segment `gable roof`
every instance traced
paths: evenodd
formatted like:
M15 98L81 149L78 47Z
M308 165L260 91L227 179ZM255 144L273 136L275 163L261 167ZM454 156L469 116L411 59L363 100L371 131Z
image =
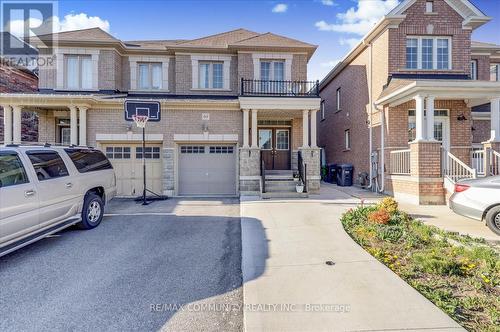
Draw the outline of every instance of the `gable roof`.
M271 33L270 31L266 33L262 34L238 41L230 45L233 46L255 46L259 47L263 46L270 47L291 47L289 48L299 47L316 48L317 46L294 39Z
M468 0L444 0L445 2L464 18L472 16L485 16L477 7ZM401 15L418 0L404 0L392 10L388 14L389 16L394 15Z
M255 32L240 28L235 30L225 32L209 36L187 41L177 45L184 47L224 47L224 48L231 44L241 40L253 37L260 35Z
M40 35L39 38L43 40L43 37L54 36L60 41L74 41L79 40L92 41L107 42L105 41L112 42L119 42L119 40L114 37L100 28L96 27L94 28L83 29L79 30L65 31L52 34Z

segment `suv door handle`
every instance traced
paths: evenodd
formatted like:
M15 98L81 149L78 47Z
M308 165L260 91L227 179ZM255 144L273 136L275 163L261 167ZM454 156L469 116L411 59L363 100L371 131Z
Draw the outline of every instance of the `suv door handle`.
M66 183L66 188L70 188L74 185L73 184L69 182L70 183Z
M36 192L33 190L26 190L25 193L25 197L30 197L34 195L35 195Z

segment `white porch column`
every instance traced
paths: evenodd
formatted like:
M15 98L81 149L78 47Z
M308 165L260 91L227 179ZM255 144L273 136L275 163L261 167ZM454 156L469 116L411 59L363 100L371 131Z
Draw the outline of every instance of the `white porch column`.
M303 110L303 114L302 118L303 122L302 127L303 125L303 143L302 147L304 148L308 148L309 146L309 110Z
M256 109L252 109L251 113L252 115L252 148L258 148L258 141L257 118L257 111Z
M490 141L493 142L500 142L500 98L495 98L491 100L490 108L491 106L491 134Z
M9 105L3 105L4 119L3 117L4 131L4 143L7 144L12 144L12 107Z
M79 120L80 118L79 127L79 139L78 144L82 146L86 146L87 144L86 132L87 130L87 110L88 108L84 106L80 106L78 107L79 111Z
M70 144L72 145L76 145L78 144L77 121L77 107L75 106L71 106L69 107L70 111Z
M248 148L249 146L249 110L247 109L243 109L243 146L244 148Z
M312 148L316 148L317 146L317 111L319 110L312 110L311 113L311 146Z
M13 127L12 131L13 139L12 139L14 144L20 144L21 142L21 129L22 107L18 105L14 105L16 106L13 106Z
M434 140L434 111L435 97L433 96L428 96L426 100L426 114L427 132L426 139L430 141Z
M420 95L418 95L414 97L416 104L416 134L415 141L420 141L424 140L424 97Z

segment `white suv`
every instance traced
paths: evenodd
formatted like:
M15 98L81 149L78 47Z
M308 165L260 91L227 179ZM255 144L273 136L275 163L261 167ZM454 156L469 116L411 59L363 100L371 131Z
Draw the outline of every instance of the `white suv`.
M76 224L83 229L90 229L99 225L103 217L105 204L116 195L116 178L110 162L99 150L81 147L27 146L6 145L0 147L0 256L4 255L72 225Z

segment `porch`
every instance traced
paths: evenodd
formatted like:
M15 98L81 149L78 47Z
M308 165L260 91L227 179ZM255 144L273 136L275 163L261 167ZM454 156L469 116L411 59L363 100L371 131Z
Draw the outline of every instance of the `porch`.
M244 195L253 195L258 194L264 196L272 192L274 196L285 197L287 193L295 193L295 185L299 182L303 183L305 192L315 192L319 190L320 180L320 150L317 145L317 114L320 104L320 98L260 97L243 97L239 97L243 120L243 143L240 149L240 192Z
M498 175L500 171L500 85L496 82L487 82L431 80L417 80L391 91L386 91L377 102L381 107L383 122L383 143L379 146L380 158L376 161L381 167L377 175L384 191L401 200L416 204L445 204L453 191L454 184L459 180L483 176ZM479 146L472 144L472 120L471 107L487 102L491 103L491 137Z

